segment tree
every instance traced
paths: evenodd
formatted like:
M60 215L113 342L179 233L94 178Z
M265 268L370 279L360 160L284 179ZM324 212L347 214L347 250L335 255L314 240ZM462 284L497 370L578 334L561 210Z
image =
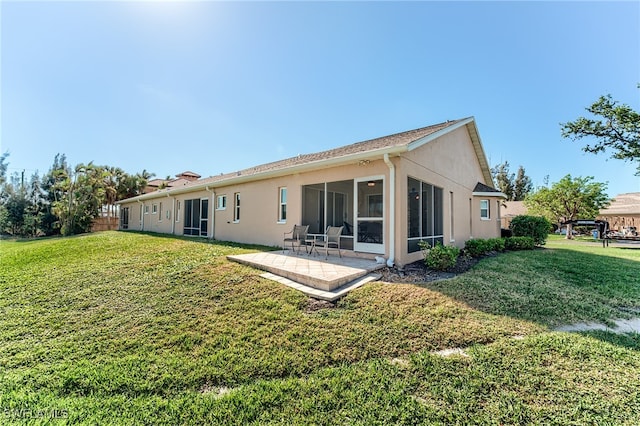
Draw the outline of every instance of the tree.
M8 166L8 162L7 164L6 159L9 155L9 152L5 152L4 154L0 155L0 186L4 185L6 182L6 174Z
M580 117L574 121L562 124L561 132L563 137L578 140L584 138L596 138L596 143L592 145L588 144L582 150L591 153L599 153L608 150L612 151L611 158L634 162L638 162L638 170L636 175L640 175L640 114L625 104L620 104L612 99L611 95L602 96L589 107L585 109L597 118Z
M525 205L529 210L530 214L543 216L553 223L560 225L565 222L582 218L595 218L601 209L609 205L610 201L605 192L607 187L606 183L592 182L593 176L572 178L571 175L566 175L559 182L552 184L551 188L543 187L528 196L525 200ZM566 238L572 239L572 226L568 223Z
M60 220L60 230L63 236L87 232L90 230L93 221L99 214L100 209L105 200L105 194L103 178L104 177L103 168L90 163L86 165L79 164L72 170L59 171L54 190L60 190L62 194L61 198L53 203L53 211Z
M144 190L147 185L148 179L155 176L145 170L134 175L126 174L118 181L117 196L118 201L121 200L143 194Z
M508 161L505 162L493 167L491 170L494 180L498 189L507 196L507 200L513 200L514 188L514 174L510 172L509 167Z
M145 170L135 175L129 175L117 167L78 164L74 169L67 165L65 154L57 154L49 171L41 179L36 172L28 182L23 182L18 174L11 175L8 182L6 174L7 166L6 159L9 153L0 155L0 232L20 236L28 236L51 235L57 233L68 235L90 231L93 221L105 207L110 216L115 210L115 203L119 200L142 194L148 179L152 175Z
M526 175L525 170L522 166L519 166L514 183L513 188L513 201L523 201L526 197L533 189L533 185L530 177Z
M532 181L526 174L523 166L519 166L516 176L509 169L509 164L507 160L505 162L493 167L491 170L492 175L498 189L507 196L507 201L522 201L532 189Z

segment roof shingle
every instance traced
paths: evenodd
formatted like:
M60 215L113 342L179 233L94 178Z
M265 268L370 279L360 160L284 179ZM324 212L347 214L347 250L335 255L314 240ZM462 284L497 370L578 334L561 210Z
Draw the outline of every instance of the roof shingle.
M273 162L264 164L230 173L223 174L202 179L192 182L192 184L205 184L219 182L237 176L248 176L260 173L278 170L311 163L332 158L338 158L357 153L362 153L381 149L404 146L458 123L464 119L449 121L421 128L394 134L315 153L304 154Z

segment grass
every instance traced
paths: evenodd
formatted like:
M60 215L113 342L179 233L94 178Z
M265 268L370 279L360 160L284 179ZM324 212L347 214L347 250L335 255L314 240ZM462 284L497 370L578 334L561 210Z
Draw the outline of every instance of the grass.
M612 319L629 317L628 307L638 307L640 303L640 249L604 248L600 245L574 243L570 245L561 239L551 239L544 248L525 253L513 252L486 259L470 272L454 280L431 284L429 288L463 301L476 309L495 314L531 321L548 326L587 321L610 323Z
M113 424L299 423L303 424L564 423L633 424L640 415L640 356L638 335L616 336L601 332L570 334L548 332L546 327L575 320L610 320L626 314L619 307L640 307L640 251L549 244L550 249L507 254L483 260L472 271L453 280L425 286L372 283L349 294L333 309L308 312L304 295L259 276L259 271L226 261L226 255L254 251L261 248L147 234L109 232L70 238L0 243L0 423ZM441 358L431 351L454 347L467 348L468 357Z

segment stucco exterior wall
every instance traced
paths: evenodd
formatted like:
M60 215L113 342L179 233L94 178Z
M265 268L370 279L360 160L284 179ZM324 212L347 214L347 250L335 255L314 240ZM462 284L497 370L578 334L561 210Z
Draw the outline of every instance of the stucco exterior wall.
M321 183L363 178L380 175L385 175L385 186L388 186L388 177L389 169L381 159L361 166L357 164L335 167L304 173L291 175L236 185L232 185L216 188L216 196L227 195L227 209L215 211L215 239L238 242L248 242L272 246L281 246L285 232L290 232L294 224L302 224L302 186ZM282 186L287 188L287 219L283 222L278 222L279 196L279 190ZM240 221L234 222L234 200L236 192L240 194ZM388 203L385 203L385 217L389 217ZM385 224L388 233L388 220Z
M156 198L121 203L123 207L130 207L128 229L184 235L185 200L205 198L209 200L209 213L207 237L219 240L275 246L282 246L284 233L290 231L295 224L303 224L303 186L349 180L383 180L384 210L383 241L385 258L390 256L390 239L393 235L395 264L402 265L421 259L421 251L408 253L408 177L414 178L442 189L443 244L462 247L469 238L491 238L500 236L499 197L473 196L474 186L479 182L492 186L492 182L486 182L467 129L463 126L408 152L390 158L395 170L395 188L391 188L390 169L381 155L368 160L264 179L226 185L222 182L214 184L207 190L178 194L161 194ZM287 187L287 219L279 221L279 190ZM480 216L480 203L482 199L490 199L490 219L484 221ZM234 220L235 194L240 194L240 219ZM226 208L217 209L217 196L226 195ZM163 203L161 221L158 213L153 213L153 204ZM395 207L395 228L391 230L391 206ZM140 209L146 206L149 210L140 224ZM390 196L394 192L395 198L391 203ZM350 220L356 226L355 217Z
M405 153L398 159L397 174L397 215L396 250L398 255L396 260L397 264L406 264L422 259L422 252L407 253L408 228L406 220L408 216L407 203L407 178L412 177L443 189L443 228L444 244L463 247L466 240L472 237L479 238L491 238L500 236L499 227L489 225L480 219L480 202L471 193L478 182L493 185L485 181L470 138L465 128L460 128L409 152Z

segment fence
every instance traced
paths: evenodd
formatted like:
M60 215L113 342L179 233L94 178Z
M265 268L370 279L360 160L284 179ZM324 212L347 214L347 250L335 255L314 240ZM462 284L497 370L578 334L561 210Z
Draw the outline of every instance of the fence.
M91 228L91 232L95 232L111 230L117 230L119 223L119 218L115 217L97 217L93 222Z

